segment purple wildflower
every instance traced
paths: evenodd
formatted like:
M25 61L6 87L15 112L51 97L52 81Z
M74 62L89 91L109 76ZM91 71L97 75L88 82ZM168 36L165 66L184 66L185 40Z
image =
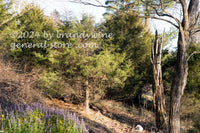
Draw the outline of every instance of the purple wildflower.
M52 132L52 128L50 128L50 133Z

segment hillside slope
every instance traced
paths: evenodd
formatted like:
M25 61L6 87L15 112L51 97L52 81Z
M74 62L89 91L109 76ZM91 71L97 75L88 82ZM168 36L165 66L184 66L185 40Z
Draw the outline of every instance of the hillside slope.
M142 125L146 131L150 132L155 129L154 118L153 113L149 111L145 110L139 110L134 107L126 106L119 102L104 100L91 104L91 109L89 114L84 113L84 106L71 104L65 102L57 99L49 99L43 96L39 90L32 89L32 85L36 80L40 79L32 72L28 74L18 70L9 64L2 61L0 61L0 102L2 109L6 106L13 104L19 103L26 104L37 102L42 103L53 108L54 107L58 107L61 109L63 108L75 113L80 117L84 118L87 126L90 130L91 133L128 133L132 132L132 127L138 124Z

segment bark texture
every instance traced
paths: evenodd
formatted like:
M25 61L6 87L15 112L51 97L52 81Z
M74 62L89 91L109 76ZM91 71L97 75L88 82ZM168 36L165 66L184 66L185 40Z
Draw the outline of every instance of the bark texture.
M90 93L90 89L88 85L88 81L85 82L86 88L86 96L85 105L85 109L86 113L89 113L89 104L90 100L89 97Z
M187 45L189 42L187 35L182 36L182 33L179 33L178 45L177 62L175 70L175 74L172 85L171 89L170 100L170 107L169 124L169 132L172 133L180 133L180 103L182 95L183 95L187 80L188 71L187 54ZM187 38L187 39L185 38L186 36Z
M150 8L149 3L150 5L150 0L146 0L146 16L150 16ZM150 18L148 17L146 18L145 19L145 25L147 28L147 29L151 28L149 27L150 23Z
M182 4L183 14L183 20L181 24L179 24L179 29L178 44L177 57L177 61L175 69L175 75L172 84L170 98L170 104L169 123L169 133L180 133L180 104L181 98L184 92L185 87L187 82L188 71L187 54L188 47L190 38L190 34L193 28L194 23L195 25L195 21L198 11L199 13L199 0L190 0L189 2L189 6L187 9L187 5L185 0L180 0L181 6Z
M166 109L165 100L163 84L162 77L161 59L162 51L162 37L160 41L158 35L157 30L155 36L155 41L154 46L152 45L151 59L153 70L154 84L154 88L155 86L153 93L154 91L154 107L156 118L156 125L159 130L162 130L166 132L168 129L168 127L166 117Z

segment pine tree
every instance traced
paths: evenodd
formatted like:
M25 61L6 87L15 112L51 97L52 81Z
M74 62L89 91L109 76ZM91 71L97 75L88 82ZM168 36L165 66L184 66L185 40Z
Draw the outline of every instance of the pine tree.
M126 93L124 93L125 95L123 96L130 96L130 94L136 96L141 95L141 89L146 83L150 83L149 73L150 71L150 63L149 59L150 55L151 40L151 36L150 32L146 30L144 25L142 24L142 20L138 18L136 13L133 11L127 9L124 14L120 11L118 11L113 14L106 14L105 17L107 18L105 23L103 24L102 29L104 32L111 33L114 35L112 39L106 39L105 41L108 45L105 46L111 49L115 52L120 53L127 53L126 58L127 60L131 60L132 62L132 66L131 64L132 70L132 76L127 79L126 83L127 83L124 89Z
M8 36L9 36L9 33L11 33L12 25L13 25L12 21L11 23L4 23L11 18L11 14L9 12L12 3L8 2L3 1L5 0L0 0L0 43L1 49L5 49L3 48L2 48L4 43L5 43L4 39Z
M14 33L16 41L15 41L11 43L13 48L12 49L11 54L14 60L20 62L25 71L28 70L27 67L30 71L32 67L37 65L38 64L43 64L47 61L46 56L48 52L48 50L51 46L51 43L54 43L56 39L54 35L50 40L49 36L44 36L44 34L55 34L56 30L56 29L53 25L52 21L47 17L44 14L43 10L41 10L38 6L34 5L29 5L21 12L22 16L19 15L18 19L17 17L17 25L18 31L15 31ZM20 47L15 47L19 44Z

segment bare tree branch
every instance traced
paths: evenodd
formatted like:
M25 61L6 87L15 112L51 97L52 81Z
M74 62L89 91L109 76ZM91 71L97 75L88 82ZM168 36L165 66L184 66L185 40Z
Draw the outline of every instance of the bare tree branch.
M165 11L165 10L162 11L167 13L161 13L163 12L159 13L156 8L153 8L156 12L157 15L161 17L165 17L164 16L171 18L175 20L179 26L180 27L181 26L181 22L175 17L170 13ZM170 22L171 22L171 21L170 20ZM174 24L173 23L173 25L174 25Z
M189 59L195 54L200 54L200 51L196 51L191 54L190 55L187 59L187 63Z
M110 8L110 6L106 6L101 3L99 5L97 4L92 3L80 0L70 0L66 2L79 3L86 5L90 5L92 6L99 7ZM96 1L97 0L95 0L95 1Z
M119 1L111 0L110 0L107 2L111 2L119 5L123 7L125 7L125 5L120 3Z
M196 26L200 18L200 11L195 19L195 23L194 24L190 29L191 30Z
M191 37L197 33L200 32L200 28L196 28L190 33L190 37Z
M143 4L148 4L148 6L149 6L155 10L156 14L157 15L161 17L165 17L164 16L171 18L175 20L179 26L178 26L171 21L166 19L155 17L150 17L154 19L159 19L169 23L176 27L177 28L179 28L181 26L181 22L178 20L180 19L178 19L172 15L172 14L165 11L163 5L163 1L161 0L160 1L161 4L159 5L153 6L148 3L145 2L147 1L141 0L141 2L145 3ZM166 13L161 13L163 12L159 13L157 9L160 5L161 7L161 9L164 10L162 11Z
M171 24L172 25L178 29L179 29L179 26L169 20L163 18L151 16L139 16L137 17L144 18L150 18L164 21Z
M114 9L115 10L120 11L118 8L117 8L113 6L107 5L109 6L105 5L103 5L100 1L100 4L95 4L93 3L80 0L71 0L68 2L79 3L86 5L89 5L97 7L110 8ZM180 27L171 21L163 18L152 16L144 16L138 15L138 17L143 18L150 18L164 21L171 24L177 28L178 28ZM165 15L160 15L156 14L159 16L167 16L174 19L178 24L180 24L179 20L172 15L164 14ZM108 2L115 2L117 1L111 0ZM123 13L126 13L130 15L133 15L126 12ZM99 3L99 1L97 0L96 1ZM144 2L143 0L140 1ZM131 4L133 3L128 3ZM122 11L120 12L122 12L124 11Z
M99 0L96 0L101 6L102 4Z
M160 4L156 4L156 6L150 4L143 0L140 0L145 4L149 4L147 5L154 9L157 15L161 17L164 16L174 19L180 26L181 22L178 20L180 19L178 19L170 13L165 10L164 7L163 2L164 4L163 0L160 0ZM161 7L161 9L163 11L159 12L158 11L158 7Z
M193 33L195 34L199 32L200 32L200 28L198 29Z

